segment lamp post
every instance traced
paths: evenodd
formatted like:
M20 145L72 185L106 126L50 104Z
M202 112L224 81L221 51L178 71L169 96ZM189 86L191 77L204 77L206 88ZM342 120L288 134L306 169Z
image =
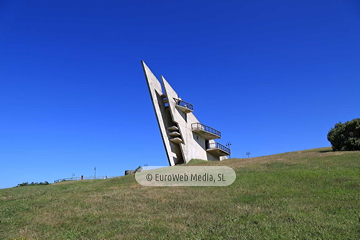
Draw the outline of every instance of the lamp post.
M96 179L96 167L94 167L94 179Z
M248 157L248 159L251 153L250 152L246 152L246 154Z

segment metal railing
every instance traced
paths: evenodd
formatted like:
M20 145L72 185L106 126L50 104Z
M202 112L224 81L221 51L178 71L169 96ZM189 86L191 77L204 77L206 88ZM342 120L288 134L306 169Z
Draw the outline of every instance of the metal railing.
M179 99L176 99L176 104L183 107L193 110L193 105L189 103Z
M219 143L215 142L216 143L209 143L208 149L220 149L229 154L227 155L230 155L231 151L230 153L230 149Z
M200 123L194 123L191 126L193 131L194 130L201 130L206 131L213 134L218 136L221 137L221 132L215 129L208 126L204 125Z
M97 177L91 176L93 177L78 177L66 178L55 180L54 183L56 183L66 181L75 181L82 180L97 179L108 179L113 178L115 177L103 176L95 176Z

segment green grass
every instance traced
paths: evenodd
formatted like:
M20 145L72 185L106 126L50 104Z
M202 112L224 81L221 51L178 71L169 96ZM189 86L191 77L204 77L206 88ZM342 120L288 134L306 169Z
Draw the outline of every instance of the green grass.
M233 159L217 162L192 161L191 165L210 166L229 166L236 170L237 176L236 180L232 185L225 187L145 187L136 183L133 175L112 179L65 182L51 185L22 187L0 190L0 239L360 239L360 152L332 152L328 147L255 158Z

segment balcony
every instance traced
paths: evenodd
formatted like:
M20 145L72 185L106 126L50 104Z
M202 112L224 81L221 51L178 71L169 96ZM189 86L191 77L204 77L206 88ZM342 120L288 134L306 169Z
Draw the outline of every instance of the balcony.
M172 131L176 131L180 129L176 126L170 126L172 127L168 127L167 129Z
M216 139L221 138L221 132L208 126L204 125L200 123L194 123L190 126L192 127L192 131L197 133L198 135L203 137L204 138L208 140L212 139Z
M171 142L179 144L179 143L183 143L183 140L181 138L177 137L169 139Z
M177 137L182 135L178 132L169 132L168 134L169 136L176 137Z
M181 111L185 113L189 113L193 111L193 105L184 101L183 101L179 99L175 99L176 104L175 107Z
M209 143L209 145L206 151L213 155L218 156L226 156L231 154L230 149L226 147L219 143L215 142L216 143Z

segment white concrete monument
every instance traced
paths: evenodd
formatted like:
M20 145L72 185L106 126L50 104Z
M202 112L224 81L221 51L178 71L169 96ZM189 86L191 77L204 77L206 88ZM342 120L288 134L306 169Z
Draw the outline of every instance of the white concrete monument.
M146 64L142 61L143 68L149 89L154 109L170 166L187 163L192 159L200 159L214 161L220 161L227 158L230 153L230 149L213 140L221 137L221 132L205 125L199 122L193 113L194 110L193 105L182 100L162 75L161 77L162 85L151 71Z

